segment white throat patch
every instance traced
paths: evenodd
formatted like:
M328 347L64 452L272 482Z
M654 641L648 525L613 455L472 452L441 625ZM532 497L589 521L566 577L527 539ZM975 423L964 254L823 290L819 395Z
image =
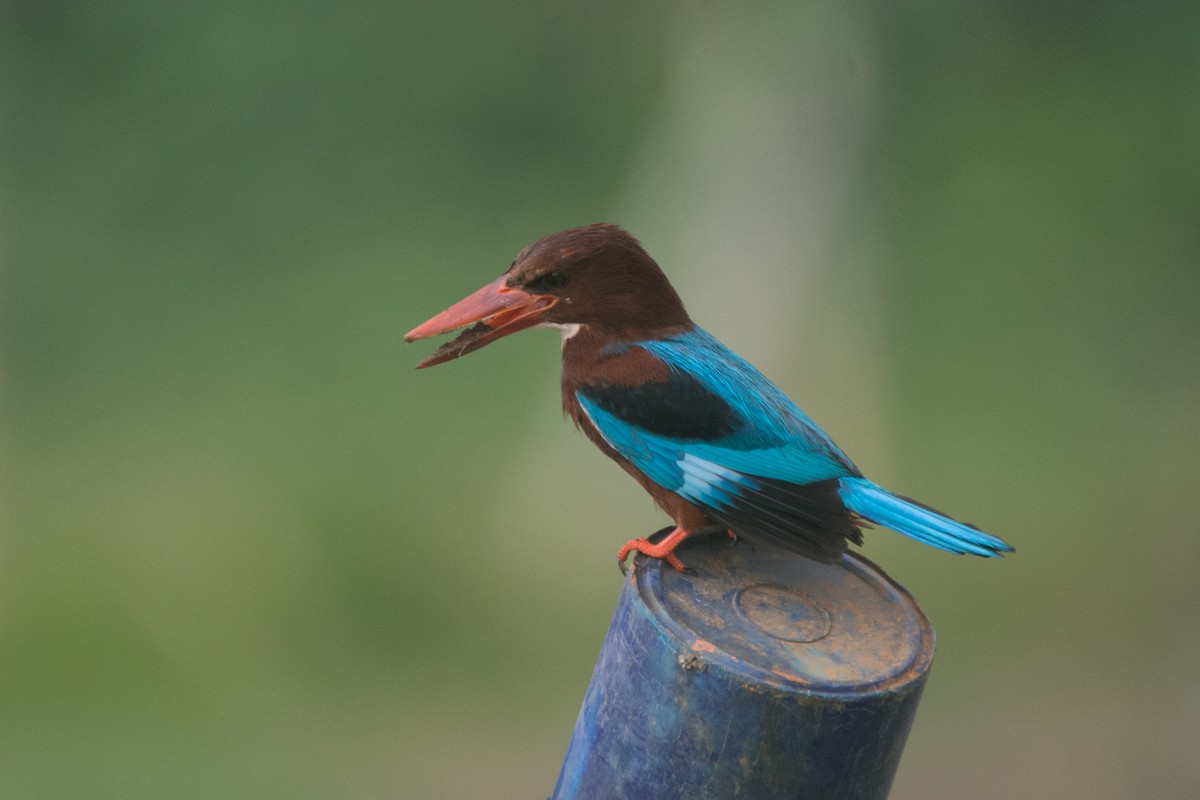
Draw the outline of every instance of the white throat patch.
M560 332L564 346L567 340L577 334L583 327L581 323L574 323L566 324L545 322L538 325L538 327L543 327L556 329Z

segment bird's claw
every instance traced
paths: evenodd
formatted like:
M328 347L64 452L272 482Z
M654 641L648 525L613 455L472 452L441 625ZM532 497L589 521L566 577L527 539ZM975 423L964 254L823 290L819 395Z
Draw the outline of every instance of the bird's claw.
M631 552L654 558L664 559L678 572L687 574L688 570L679 558L673 553L677 546L690 536L692 532L674 526L670 526L652 535L653 541L648 538L640 538L629 541L618 551L618 562L623 574L626 574L625 561Z

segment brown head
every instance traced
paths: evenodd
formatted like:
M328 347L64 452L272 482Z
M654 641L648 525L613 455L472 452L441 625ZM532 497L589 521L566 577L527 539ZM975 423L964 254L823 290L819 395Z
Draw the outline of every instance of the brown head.
M568 332L586 330L617 341L644 338L659 332L691 324L679 298L656 263L630 234L613 224L593 224L545 236L523 249L503 276L409 332L404 338L409 342L474 325L417 366L425 367L451 360L514 332L535 326L556 327Z

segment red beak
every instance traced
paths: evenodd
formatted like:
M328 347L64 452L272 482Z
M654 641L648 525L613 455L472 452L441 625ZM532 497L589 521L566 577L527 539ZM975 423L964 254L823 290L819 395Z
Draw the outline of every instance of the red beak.
M479 322L452 341L443 345L431 356L420 362L417 367L422 368L446 362L478 349L493 341L508 335L537 325L548 310L558 302L558 298L551 295L535 295L507 286L502 276L407 333L404 338L407 343L449 332Z

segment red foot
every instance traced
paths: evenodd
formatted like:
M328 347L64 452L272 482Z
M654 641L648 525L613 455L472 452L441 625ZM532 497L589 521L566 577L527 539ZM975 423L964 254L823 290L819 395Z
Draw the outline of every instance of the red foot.
M654 558L665 559L675 569L680 572L686 572L686 567L673 551L694 532L677 527L660 542L656 544L644 538L635 539L628 542L618 551L618 562L623 565L630 552L636 552Z

